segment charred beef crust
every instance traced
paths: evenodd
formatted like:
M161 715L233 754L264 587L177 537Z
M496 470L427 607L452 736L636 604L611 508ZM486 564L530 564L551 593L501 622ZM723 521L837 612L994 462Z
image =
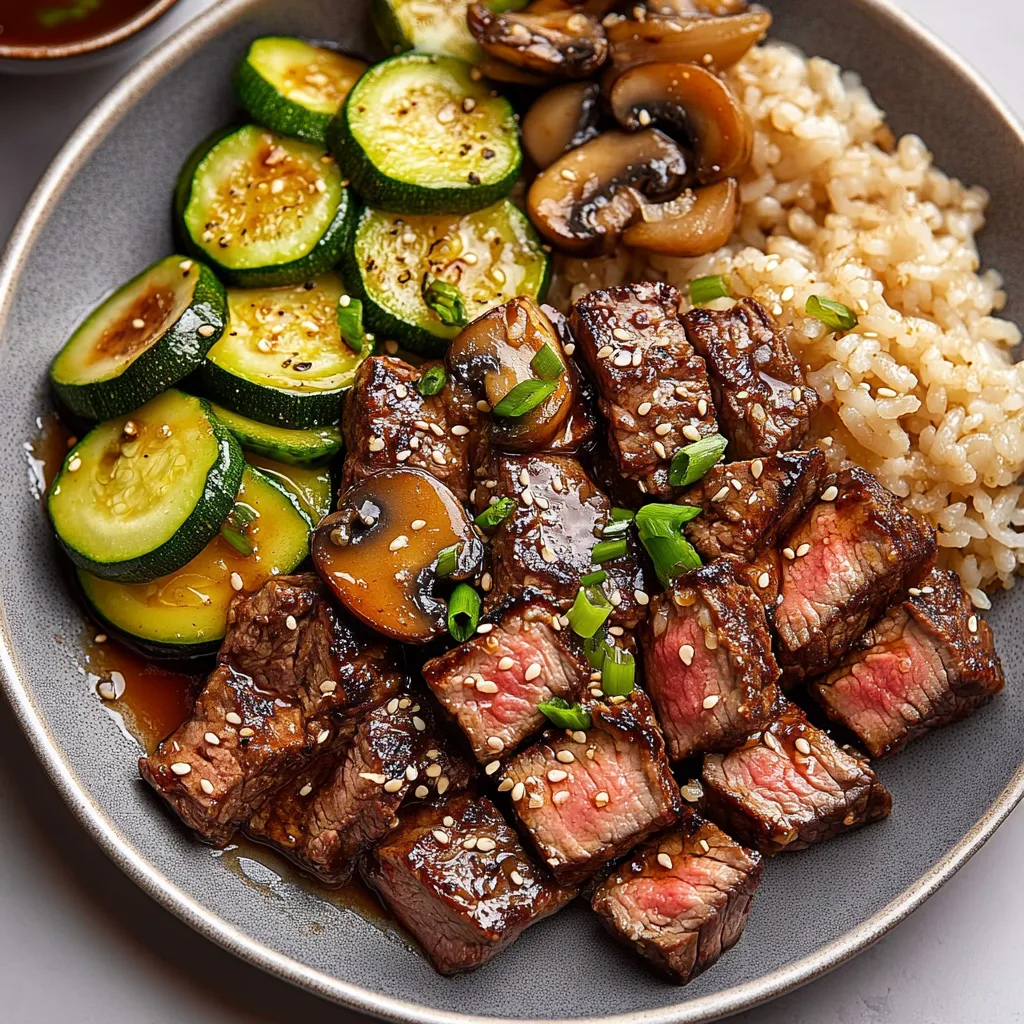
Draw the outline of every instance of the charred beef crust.
M845 659L827 678L811 684L811 691L831 718L853 732L874 758L888 757L928 731L964 718L984 704L1003 688L1005 680L989 625L978 617L955 572L936 569L900 604L890 608L883 618L859 638Z
M572 731L549 729L538 742L506 763L501 779L501 788L510 792L513 810L521 828L559 883L579 883L653 833L672 825L685 806L665 755L664 741L647 697L637 688L621 703L589 701L582 704L593 720L584 740Z
M763 607L751 588L739 582L731 562L723 558L679 578L670 590L654 596L641 641L647 689L658 713L670 757L677 760L708 751L730 749L756 729L768 725L777 709L779 669L772 652L771 639Z
M686 525L686 536L706 561L730 554L748 562L772 546L792 528L823 488L827 472L826 458L821 449L814 448L804 452L792 452L761 457L743 462L729 462L712 467L701 480L683 491L678 498L678 503L700 507L704 512Z
M930 570L937 549L934 528L914 516L867 471L854 466L835 476L836 497L815 503L785 541L781 566L781 598L775 615L776 655L787 681L797 681L821 675L838 662L866 628ZM827 487L822 496L831 496Z
M609 423L609 445L622 475L638 483L646 494L663 497L673 492L668 479L671 460L676 450L717 431L714 406L704 362L694 351L678 319L680 296L672 287L659 282L645 282L590 293L575 303L569 323L581 358L596 387L600 410Z
M775 610L778 603L781 574L781 555L773 548L769 548L756 557L754 561L748 562L739 559L734 556L724 556L732 563L737 579L750 588L763 607L767 624L771 627L774 622Z
M595 891L591 905L609 932L625 945L637 952L678 984L685 984L707 969L740 940L764 867L761 855L734 842L715 825L690 812L677 827L650 840L617 868Z
M745 298L728 310L692 309L681 317L687 338L706 363L716 401L722 432L729 440L731 458L742 459L798 449L807 438L812 419L821 404L816 392L807 384L783 334L765 309L753 299Z
M850 748L840 748L823 732L810 724L799 707L788 702L779 716L765 731L753 734L745 743L726 754L705 754L703 771L704 813L736 839L767 854L794 851L889 816L892 798L869 766L866 756Z
M436 804L422 805L403 813L399 824L361 864L362 875L420 943L440 973L452 974L477 968L515 940L525 928L563 907L576 894L574 889L553 884L545 872L532 862L517 837L488 798L462 794Z

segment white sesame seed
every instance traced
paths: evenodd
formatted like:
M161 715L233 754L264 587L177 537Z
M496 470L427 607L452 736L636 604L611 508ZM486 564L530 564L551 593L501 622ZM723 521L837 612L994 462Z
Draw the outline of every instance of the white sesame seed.
M81 467L82 461L79 456L74 456L68 464L68 471L73 473L78 471Z
M431 458L434 463L442 466L446 464L444 454L439 449L434 449L431 453Z
M794 403L799 402L802 398L802 390L798 387L793 387L791 394L791 398Z
M594 795L593 800L594 804L599 807L604 807L609 803L610 799L609 794L605 791L599 791Z
M642 606L648 605L650 599L648 594L642 590L638 589L634 589L634 597L638 604Z
M426 722L420 717L413 715L412 722L415 729L420 732L425 731L426 727Z
M544 561L549 564L553 564L557 559L556 553L547 545L543 545L541 548L541 556Z
M200 780L200 786L204 793L211 795L214 791L214 785L209 779L204 778Z
M560 172L560 176L567 181L574 182L578 179L576 173L570 168L564 168Z
M358 776L377 785L383 785L387 780L386 776L378 773L362 772Z
M384 785L385 792L392 793L396 793L404 786L405 780L402 778L395 778L387 781Z
M759 588L767 588L770 583L770 576L768 572L762 572L757 579L757 584Z
M520 498L523 504L528 507L533 504L533 495L531 490L528 487L521 492Z
M637 414L641 416L645 416L652 410L652 403L648 401L645 401L638 406L637 410Z
M680 647L678 652L680 658L685 665L689 666L692 662L695 651L692 645L685 644Z
M756 480L760 478L763 472L764 465L762 459L755 459L751 464L751 472L754 479Z
M488 680L481 680L476 683L476 688L479 692L489 694L497 693L499 689L495 682Z
M556 805L560 805L568 800L570 795L568 790L563 790L554 794L552 798L552 803Z
M467 435L469 432L469 428L464 425L458 424L451 427L451 433L455 436L459 437Z
M660 459L666 459L668 456L667 451L663 443L659 440L653 442L652 447Z
M978 620L977 616L972 614L968 620L968 630L972 633L976 633L978 630Z
M524 880L521 874L516 870L510 872L509 879L517 886L521 886L524 884Z
M547 858L547 863L552 867L558 867L560 863L559 859L556 857Z
M190 764L183 762L177 762L171 764L170 768L173 773L179 776L184 776L190 773L192 769Z
M406 768L405 775L406 779L411 782L416 781L419 774L418 769L415 765L411 765Z
M97 644L102 644L106 642L108 638L106 634L102 633L98 633L94 638L94 642Z
M808 543L803 543L797 548L795 553L797 557L804 557L810 550L812 546Z
M788 546L783 549L783 554L786 559L791 560L795 559L796 555L794 550Z
M565 345L563 350L566 356L573 356L575 351L575 343L570 342Z
M525 787L524 783L520 781L515 783L511 791L511 799L516 802L520 801L525 796Z
M514 658L505 655L498 663L498 669L503 671L512 668L515 663Z
M227 722L234 725L241 725L242 721L241 717L235 712L229 712L224 716Z
M612 361L615 366L622 368L630 365L632 361L632 356L630 352L622 349L621 351L617 352Z
M795 742L795 747L797 751L804 755L810 754L811 750L810 745L804 737L798 737Z
M673 426L669 423L660 423L655 428L655 433L659 436L664 436L671 432Z
M418 531L422 529L427 525L425 520L420 519L416 519L411 522L410 526L413 531Z
M440 829L435 829L431 831L433 836L437 842L443 845L448 845L450 842L450 837L448 833Z
M425 769L425 773L428 778L437 778L441 775L442 769L440 765L436 764L431 764Z
M698 429L691 424L688 424L682 428L682 435L692 441L700 441L700 433Z
M491 749L497 751L503 750L505 745L503 740L497 736L490 736L487 740L487 746Z
M562 763L572 763L576 760L574 754L568 750L561 750L556 753L556 759Z
M561 769L552 769L547 772L547 777L550 782L555 783L563 781L567 778L567 772Z
M220 738L214 733L209 731L205 733L204 738L207 743L214 746L220 746Z
M286 626L289 630L293 631L297 629L297 621L294 615L288 615L285 622Z
M742 484L738 479L732 478L729 482L733 489L738 492L742 490Z
M407 535L398 535L389 545L389 550L395 552L408 546L409 542Z
M659 853L657 856L657 861L659 865L667 869L671 870L674 865L670 856L664 853Z
M705 632L704 639L705 647L710 650L714 650L718 648L719 644L717 636L711 632Z
M482 852L488 852L493 851L496 847L496 843L492 838L485 836L478 838L477 845L477 849Z
M720 501L729 496L729 489L727 485L725 485L718 490L712 498L712 501Z
M598 350L596 354L596 358L601 359L606 358L612 354L613 350L611 346L603 346Z
M445 776L441 776L438 780L436 788L439 795L443 795L449 787L449 779Z
M630 332L620 327L617 327L612 330L612 335L616 340L625 341L631 340L631 336Z
M186 274L190 271L193 265L193 260L184 260L179 263L179 268L182 269Z
M715 707L720 702L720 695L710 695L703 699L702 706L705 710L709 710Z
M500 769L501 765L500 760L495 760L488 763L485 767L485 773L489 776L495 774Z
M329 729L323 729L317 736L317 743L322 744L326 742L330 737L330 733Z
M407 460L411 455L411 450L406 449L397 453L396 458L397 462L403 462Z
M232 572L230 576L230 584L233 590L237 591L241 591L244 584L242 578L238 572Z
M828 502L834 501L838 495L838 488L831 484L821 495L822 500Z
M421 785L415 788L414 795L419 799L423 799L427 797L429 793L429 789L424 785Z
M704 853L708 853L710 849L708 842L703 838L698 841Z
M539 677L541 673L541 666L537 662L527 667L524 673L524 679L527 681L531 681Z

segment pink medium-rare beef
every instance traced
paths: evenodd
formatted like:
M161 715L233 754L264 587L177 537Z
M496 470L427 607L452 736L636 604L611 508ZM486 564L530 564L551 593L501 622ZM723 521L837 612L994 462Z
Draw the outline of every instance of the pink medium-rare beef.
M687 338L706 363L723 434L729 439L731 458L747 459L800 448L808 436L812 419L821 405L817 394L807 383L786 339L766 310L754 299L744 298L729 310L692 309L682 316Z
M936 552L935 530L912 514L868 472L856 466L839 473L784 542L780 602L775 612L776 654L787 680L800 680L823 674L840 660L860 634L929 570Z
M679 578L671 589L652 598L651 614L642 636L646 687L657 712L670 758L680 759L711 750L727 750L772 720L778 700L779 670L772 653L770 635L763 606L751 587L739 582L731 562L723 558Z
M189 718L148 757L140 759L140 772L192 829L209 842L222 844L275 792L317 755L349 740L361 716L396 692L405 679L385 645L373 639L327 602L322 585L314 575L273 578L254 594L234 599L219 664L204 686Z
M650 840L617 868L595 891L591 904L611 934L656 966L672 980L684 985L708 968L740 940L764 866L761 855L734 842L716 826L691 812L674 828Z
M574 458L554 455L495 455L478 471L474 507L480 513L495 498L508 497L516 500L515 511L492 533L491 550L493 585L487 596L487 609L506 605L528 594L544 594L564 613L576 598L581 578L594 570L591 553L611 515L612 504ZM635 541L630 537L626 555L601 565L609 577L602 587L608 595L618 594L612 621L632 630L646 612L636 595L646 596L647 583Z
M402 813L399 824L361 863L362 874L404 926L413 934L440 973L452 974L477 968L514 941L526 928L561 908L575 896L575 889L553 884L546 872L534 865L518 838L489 799L465 794L440 802L422 805Z
M677 503L699 507L704 511L686 525L686 536L705 560L731 555L750 561L772 546L792 528L825 486L827 463L822 449L815 448L802 452L789 452L738 462L721 463L711 468L702 479L682 492Z
M558 629L557 610L539 601L512 606L490 632L475 637L423 665L423 677L438 700L461 728L478 760L485 765L517 748L527 738L540 730L547 721L536 705L557 696L572 703L586 690L591 669L572 631Z
M592 718L589 729L578 731L550 729L537 743L515 756L505 767L500 786L510 793L513 809L522 828L559 882L579 883L647 837L673 824L684 806L665 753L664 742L647 697L636 687L628 698L586 701L583 706Z
M911 588L909 599L889 609L883 618L863 634L840 665L825 678L812 684L811 689L832 720L839 722L855 734L873 758L895 754L909 742L933 729L964 718L1003 689L1004 677L990 627L977 616L954 571L934 570L918 588Z
M669 470L672 456L681 448L718 431L711 390L703 360L695 353L678 318L680 298L674 288L659 282L643 282L588 294L575 303L569 324L576 341L576 355L581 358L597 388L599 407L609 424L609 446L622 475L636 482L645 493L658 497L670 495Z
M809 723L798 706L788 703L770 727L756 734L730 752L705 755L703 771L704 809L708 816L740 841L767 854L796 850L886 817L891 811L891 797L869 766L865 756L849 748L841 748L826 734Z

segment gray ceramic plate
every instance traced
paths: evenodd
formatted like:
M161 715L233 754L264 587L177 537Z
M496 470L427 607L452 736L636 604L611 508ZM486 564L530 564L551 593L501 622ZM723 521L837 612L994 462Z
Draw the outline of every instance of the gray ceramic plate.
M74 644L83 620L62 582L45 523L26 486L23 447L47 401L45 377L48 360L100 295L170 248L170 197L176 170L193 144L233 115L228 73L252 36L270 32L336 39L353 51L373 52L374 36L360 0L225 0L150 56L98 106L59 155L28 206L0 271L0 479L7 481L0 494L0 654L6 693L59 790L100 844L149 893L197 929L244 958L322 995L362 1010L401 1020L452 1021L481 1016L514 1018L623 1017L648 1023L704 1021L775 996L830 969L868 945L919 905L979 848L1024 793L1023 587L999 598L990 616L1009 676L1008 692L973 718L927 739L880 770L896 801L892 819L851 836L770 864L741 946L684 991L665 984L607 942L584 906L575 906L536 927L491 965L465 978L443 980L395 935L267 870L255 886L185 835L136 781L137 748L118 731L88 688ZM772 0L776 35L861 72L898 132L913 130L924 136L944 168L993 192L992 218L982 240L986 263L1003 269L1011 295L1024 295L1024 211L1018 190L1024 177L1024 138L995 98L949 54L878 0Z

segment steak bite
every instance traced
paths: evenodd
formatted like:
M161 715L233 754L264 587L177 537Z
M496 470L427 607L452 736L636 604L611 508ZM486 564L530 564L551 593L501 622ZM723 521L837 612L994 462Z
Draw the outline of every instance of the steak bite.
M935 728L964 718L1002 689L1005 681L990 627L976 615L955 571L934 570L919 588L911 588L909 599L889 609L882 619L861 636L845 659L828 677L812 684L811 689L832 720L839 722L857 736L873 758L895 754L909 742Z
M774 722L762 732L753 734L745 743L726 754L705 754L703 772L704 807L707 814L740 841L769 854L799 849L888 816L892 799L868 764L865 756L851 749L838 747L829 736L809 723L800 708L788 702Z
M734 842L715 825L690 812L678 827L650 840L623 863L595 890L591 905L611 933L681 985L686 983L708 968L740 940L764 866L761 855Z
M575 889L555 885L527 856L518 838L489 799L464 793L437 804L422 805L402 814L400 823L361 864L362 874L404 926L415 936L439 972L450 974L470 970L488 961L531 925L561 908L575 896Z
M936 551L935 531L912 514L867 471L855 466L841 472L786 539L781 566L781 601L776 610L777 657L787 679L798 680L821 675L838 661L865 629L929 570Z
M721 559L679 578L670 590L653 597L650 616L642 637L646 684L663 730L670 758L681 759L710 750L727 750L771 721L778 698L779 670L771 651L771 639L763 606L751 588L739 582L730 561Z
M827 470L826 456L818 447L807 451L783 453L740 462L721 463L711 468L702 479L682 492L677 499L680 504L700 507L704 512L688 523L685 529L687 537L703 558L709 560L729 554L750 562L766 549L771 547L793 527L824 487Z
M598 390L599 408L609 422L609 445L622 475L637 482L645 493L656 496L670 495L669 468L675 451L717 431L713 401L704 361L695 353L678 319L680 297L676 290L660 282L643 282L612 289L595 291L576 302L569 321L578 351Z
M475 637L422 666L423 677L439 701L464 732L477 759L484 765L511 751L543 726L545 718L536 705L558 696L572 703L586 690L591 670L574 633L556 631L557 611L541 601L511 607L492 631Z
M591 726L585 731L549 730L538 742L513 758L505 767L500 788L510 792L514 813L558 881L572 884L593 875L603 864L620 856L648 836L674 823L684 805L665 754L664 742L647 698L638 688L627 698L612 698L609 702L589 701L583 706L591 717Z
M574 602L582 577L594 571L591 554L610 518L612 504L575 459L553 455L494 455L479 473L474 506L481 512L495 498L515 498L515 509L493 534L491 545L493 584L487 599L488 608L504 605L529 593L545 593L562 612ZM617 593L613 622L632 629L645 614L646 580L632 537L626 555L602 565L608 577L603 588L610 598Z
M731 457L745 459L799 449L808 436L812 419L821 405L817 393L807 384L783 334L765 309L753 299L745 298L728 310L692 309L681 317L687 337L695 350L706 362L723 433L729 440Z

